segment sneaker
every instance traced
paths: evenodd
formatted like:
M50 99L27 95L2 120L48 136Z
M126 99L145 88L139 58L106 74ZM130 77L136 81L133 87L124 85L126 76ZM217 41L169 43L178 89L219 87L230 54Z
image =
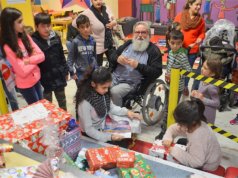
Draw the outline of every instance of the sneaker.
M189 96L189 92L188 87L185 87L183 91L183 95L185 96Z
M235 118L232 120L230 120L230 124L233 125L238 125L238 113L236 117L237 118Z

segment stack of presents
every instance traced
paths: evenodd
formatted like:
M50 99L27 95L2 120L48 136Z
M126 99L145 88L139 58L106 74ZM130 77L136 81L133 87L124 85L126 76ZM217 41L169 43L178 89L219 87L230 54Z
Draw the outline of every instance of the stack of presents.
M15 178L19 177L30 178L44 178L42 177L53 178L59 171L59 162L62 162L78 169L103 178L151 178L156 177L153 172L150 166L142 156L141 154L135 154L135 152L127 150L123 150L116 146L109 146L97 148L86 148L86 146L82 144L82 139L79 126L77 124L74 119L71 119L71 115L62 109L58 108L53 104L46 100L42 100L38 102L9 114L3 115L0 116L0 139L10 142L7 144L0 144L0 178L7 177ZM47 151L52 150L56 151L45 162L39 165L32 165L25 167L8 167L8 159L4 159L8 152L14 151L11 143L16 143L35 152L47 155ZM169 155L168 150L163 146L161 141L156 140L153 145L149 150L149 155L178 163L179 162ZM54 141L52 133L48 133L44 130L50 126L55 125L57 130L59 143L59 145L45 143L44 138L48 138L48 142ZM185 150L187 150L185 146L175 144L172 146L177 146Z

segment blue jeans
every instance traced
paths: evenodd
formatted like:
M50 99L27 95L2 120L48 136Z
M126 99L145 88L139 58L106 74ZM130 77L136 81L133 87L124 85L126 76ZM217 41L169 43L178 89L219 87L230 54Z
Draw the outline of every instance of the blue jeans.
M194 64L194 63L197 57L197 53L195 54L188 54L188 60L191 67L192 69ZM188 87L188 84L190 79L191 78L187 77L185 79L185 87Z
M10 91L8 90L4 81L5 80L2 80L3 88L7 97L12 110L13 111L18 110L19 108L17 100L15 88L14 88Z
M32 87L24 89L20 89L19 87L20 94L21 93L28 104L31 104L36 102L42 99L43 99L42 90L40 82L38 82Z

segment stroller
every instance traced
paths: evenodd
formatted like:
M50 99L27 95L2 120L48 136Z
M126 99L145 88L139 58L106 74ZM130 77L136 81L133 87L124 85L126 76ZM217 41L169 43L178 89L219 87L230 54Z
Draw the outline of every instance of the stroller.
M222 74L222 79L228 82L231 82L231 74L233 69L236 65L236 56L237 52L235 46L236 39L235 26L233 23L225 19L219 19L214 25L211 29L206 32L206 37L203 42L203 43L200 48L201 58L201 62L204 62L205 58L206 57L212 54L216 54L221 61L223 65ZM234 98L235 92L225 89L222 88L220 92L220 105L219 110L220 112L225 110L228 109L228 106L232 107L234 103Z

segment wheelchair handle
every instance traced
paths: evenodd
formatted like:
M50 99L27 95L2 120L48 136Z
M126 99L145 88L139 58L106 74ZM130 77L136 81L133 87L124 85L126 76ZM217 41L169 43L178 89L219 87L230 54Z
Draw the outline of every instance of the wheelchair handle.
M237 54L237 50L234 48L227 47L215 46L200 46L200 50L203 51L207 48L218 50L222 50L222 49L226 50L230 52L232 52L236 54Z

